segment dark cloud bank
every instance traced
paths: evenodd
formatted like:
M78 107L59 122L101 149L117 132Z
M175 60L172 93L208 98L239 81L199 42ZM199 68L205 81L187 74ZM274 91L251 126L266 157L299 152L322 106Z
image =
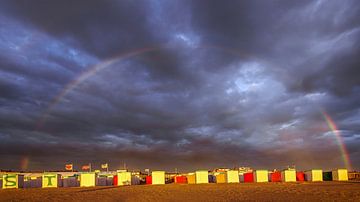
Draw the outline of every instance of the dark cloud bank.
M357 1L149 1L12 1L1 1L0 14L0 167L4 169L19 169L21 159L28 157L30 161L28 169L61 169L66 162L80 164L92 162L96 165L107 161L114 168L125 162L133 169L151 168L172 170L176 167L185 170L226 166L230 167L243 165L258 168L280 168L294 164L301 169L320 167L325 169L344 167L342 155L335 137L326 124L321 112L326 111L334 120L346 146L354 168L360 170L360 67L360 7ZM115 61L105 68L81 82L67 93L54 105L50 105L68 84L96 65L108 60L134 51L140 54Z

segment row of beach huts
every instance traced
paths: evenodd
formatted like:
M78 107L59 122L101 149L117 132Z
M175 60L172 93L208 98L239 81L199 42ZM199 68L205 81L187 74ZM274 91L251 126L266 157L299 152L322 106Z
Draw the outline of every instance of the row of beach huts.
M167 173L164 171L156 171L146 174L139 172L132 172L125 170L119 170L115 172L104 172L100 173L92 172L54 172L50 173L46 172L42 173L0 173L0 188L4 189L15 188L32 188L65 187L83 187L106 186L118 186L129 185L150 184L155 185L172 183L185 184L223 183L239 183L262 182L296 182L309 181L313 182L322 181L348 181L348 173L347 169L338 169L331 171L324 172L319 169L302 172L294 169L287 169L280 171L256 170L250 170L243 172L238 170L222 169L213 171L201 170L191 173L178 174L176 173Z

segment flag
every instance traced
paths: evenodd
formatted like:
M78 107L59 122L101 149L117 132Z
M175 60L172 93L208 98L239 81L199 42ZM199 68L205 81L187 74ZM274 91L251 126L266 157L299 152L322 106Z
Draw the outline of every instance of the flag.
M82 170L90 170L90 165L83 165L82 168Z
M65 166L65 170L69 170L67 171L72 170L73 170L73 164L66 164Z
M108 167L108 163L104 164L101 164L101 168L103 169L107 169Z

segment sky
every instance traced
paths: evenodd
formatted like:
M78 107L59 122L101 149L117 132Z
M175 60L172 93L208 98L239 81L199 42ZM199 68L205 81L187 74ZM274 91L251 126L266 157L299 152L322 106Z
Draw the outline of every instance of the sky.
M58 0L48 1L2 0L0 8L0 168L29 170L62 169L66 163L73 163L76 170L83 164L91 163L95 169L102 163L109 163L111 169L121 168L124 164L131 169L151 169L189 171L222 167L250 166L256 169L282 169L294 164L298 169L320 168L324 169L345 168L360 169L360 6L357 0L301 1L275 0L208 1L204 0L98 0Z

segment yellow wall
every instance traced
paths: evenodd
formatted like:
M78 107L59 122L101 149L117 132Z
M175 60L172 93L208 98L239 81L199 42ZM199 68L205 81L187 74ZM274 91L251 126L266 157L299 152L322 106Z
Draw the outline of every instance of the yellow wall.
M95 186L95 173L81 173L80 176L80 186L83 187L90 187Z
M216 183L226 183L226 174L224 173L218 173L215 175L216 179Z
M163 171L153 171L152 174L152 184L165 184L165 172Z
M193 174L188 174L187 176L187 180L188 184L196 184L196 178L195 174L191 173Z
M294 170L285 170L281 172L281 177L283 182L296 182L296 171Z
M196 183L198 184L203 183L207 183L209 182L208 171L197 171L195 172L196 178Z
M227 172L227 182L230 183L239 183L239 172L236 170L230 170L228 171Z
M307 171L305 172L307 181L323 181L322 170L309 170L311 171Z
M58 187L58 183L59 175L55 173L44 173L42 176L42 188L57 187Z
M118 179L118 186L127 185L131 185L131 172L119 172L117 173Z
M336 181L348 181L348 173L347 169L337 169L339 170L332 171L333 180Z
M258 182L268 182L268 171L266 170L257 170L254 172L255 176L254 178L256 179L253 181Z
M5 189L17 188L21 187L20 184L24 183L19 181L23 180L23 176L16 174L4 174L2 177L2 188Z

